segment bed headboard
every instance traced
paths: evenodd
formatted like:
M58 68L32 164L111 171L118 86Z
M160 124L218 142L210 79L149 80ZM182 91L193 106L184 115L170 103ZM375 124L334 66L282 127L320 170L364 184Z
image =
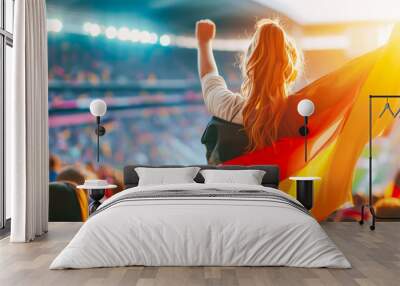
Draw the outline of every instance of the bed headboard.
M202 169L211 169L234 170L243 170L250 169L263 170L267 173L263 176L262 185L267 187L278 188L279 186L279 167L275 165L259 165L249 166L227 165L223 166L201 165L190 165L192 166L196 166ZM135 170L136 167L170 168L185 167L181 165L167 165L159 166L137 165L129 165L124 167L124 179L125 189L135 187L138 185L139 178ZM204 183L204 179L200 173L193 179L198 183Z

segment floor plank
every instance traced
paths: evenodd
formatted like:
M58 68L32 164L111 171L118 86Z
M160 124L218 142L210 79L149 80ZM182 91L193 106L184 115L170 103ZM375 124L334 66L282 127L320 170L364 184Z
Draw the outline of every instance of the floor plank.
M5 286L30 285L64 285L68 286L77 285L125 285L148 286L178 286L182 285L205 286L215 286L219 285L236 286L297 285L315 286L320 285L388 286L400 284L398 276L400 272L400 222L379 222L376 231L371 232L367 225L361 226L355 223L339 223L327 222L322 225L330 237L344 253L352 264L353 269L314 269L279 267L131 267L127 267L78 270L67 270L49 271L48 267L57 254L63 249L80 227L81 223L50 223L49 233L31 243L25 244L10 244L8 238L0 240L0 285Z

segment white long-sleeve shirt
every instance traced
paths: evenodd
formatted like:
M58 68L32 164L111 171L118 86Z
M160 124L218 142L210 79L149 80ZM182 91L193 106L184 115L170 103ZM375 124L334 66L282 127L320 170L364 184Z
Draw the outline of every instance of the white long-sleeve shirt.
M228 89L225 80L220 76L216 73L211 72L203 76L201 80L202 90L204 101L207 108L210 113L217 117L227 121L239 124L243 124L243 120L242 111L244 107L246 100L241 94L235 93Z

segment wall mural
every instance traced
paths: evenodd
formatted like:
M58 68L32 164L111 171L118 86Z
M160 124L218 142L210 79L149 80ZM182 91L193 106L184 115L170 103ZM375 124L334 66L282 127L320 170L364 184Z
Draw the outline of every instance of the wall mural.
M315 203L311 213L319 220L358 220L360 216L359 206L367 200L368 184L368 161L366 147L368 140L368 98L370 94L400 94L400 26L395 26L387 43L366 51L352 53L333 49L324 51L303 50L305 67L290 96L279 127L278 137L272 144L256 151L247 152L248 140L241 126L227 123L212 117L205 107L197 72L197 50L177 34L158 33L138 27L128 27L88 22L82 17L82 29L78 31L55 18L59 14L53 9L49 9L49 126L51 162L50 180L55 181L61 178L78 183L85 179L99 178L106 179L119 187L106 192L106 197L122 190L122 167L129 164L200 164L249 165L276 164L280 166L281 190L295 195L295 183L289 180L289 176L317 176L323 179L316 183ZM387 101L375 101L373 110L374 164L373 178L375 207L381 214L400 214L400 176L398 160L400 141L400 123L388 112L379 117ZM243 78L237 63L239 51L218 47L215 56L220 72L232 90L239 91ZM95 120L88 110L90 101L99 97L107 103L109 109L101 122L108 132L101 139L101 162L96 164L96 147ZM315 111L308 119L307 162L304 157L304 137L299 134L299 129L304 123L304 118L297 112L298 103L304 99L313 100ZM400 100L395 98L389 100L395 114L400 106Z

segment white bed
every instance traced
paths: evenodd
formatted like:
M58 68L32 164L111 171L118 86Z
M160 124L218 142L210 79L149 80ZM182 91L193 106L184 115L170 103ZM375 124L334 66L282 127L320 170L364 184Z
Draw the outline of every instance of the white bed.
M97 213L86 222L68 245L51 264L50 269L108 267L135 265L156 266L277 266L351 268L350 263L327 235L315 219L306 212L295 199L276 189L262 186L231 184L203 184L193 183L158 186L142 186L128 189L110 198L100 206ZM177 191L173 196L154 195ZM217 192L228 193L226 196L213 195ZM199 196L189 195L196 192L203 195ZM253 191L261 196L252 195Z

